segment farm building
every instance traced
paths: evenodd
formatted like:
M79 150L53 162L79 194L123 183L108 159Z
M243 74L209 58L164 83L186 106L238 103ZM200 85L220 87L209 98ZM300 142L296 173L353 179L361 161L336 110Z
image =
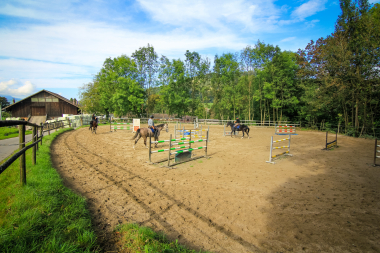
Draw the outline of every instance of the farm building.
M5 111L11 112L12 117L20 118L31 121L32 118L40 118L39 122L43 122L47 120L56 118L61 117L65 114L76 115L79 113L80 109L76 101L73 103L69 100L55 93L46 90L42 90L24 99L10 105L4 108Z

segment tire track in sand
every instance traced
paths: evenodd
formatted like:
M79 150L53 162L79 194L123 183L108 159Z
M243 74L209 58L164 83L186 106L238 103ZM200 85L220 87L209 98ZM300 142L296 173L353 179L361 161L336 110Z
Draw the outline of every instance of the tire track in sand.
M148 180L133 172L124 168L110 160L100 156L79 142L77 138L79 130L63 134L64 144L67 150L71 152L71 156L85 165L90 164L90 168L104 179L99 181L105 181L107 185L107 189L111 188L117 191L121 191L128 196L121 201L117 199L118 204L131 201L139 207L127 211L138 212L143 212L144 214L137 217L140 224L155 225L159 228L162 227L171 238L179 238L181 243L188 245L194 248L204 248L199 246L206 238L215 246L214 251L223 252L229 252L237 250L250 251L259 249L256 246L246 241L239 236L235 235L228 229L214 222L206 216L200 213L171 196ZM118 170L118 174L128 174L128 184L125 179L117 181L112 175L115 174L115 169ZM106 205L108 212L116 213L118 217L123 216L123 211L118 211ZM187 234L187 226L191 226L202 235ZM166 202L166 206L163 207L159 206L160 210L151 205L155 202ZM179 225L178 229L172 225L175 220L177 224L179 220L184 221ZM85 193L95 193L98 189L93 189ZM75 140L68 144L68 138ZM103 165L100 170L98 162ZM220 243L222 238L224 241L222 246ZM154 198L157 194L161 199ZM148 191L154 192L152 195ZM187 237L191 237L188 241Z

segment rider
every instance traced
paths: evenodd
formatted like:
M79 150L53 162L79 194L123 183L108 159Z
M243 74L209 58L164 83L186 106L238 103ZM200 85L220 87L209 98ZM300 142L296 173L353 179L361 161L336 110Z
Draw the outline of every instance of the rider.
M234 128L238 128L236 127L240 126L240 121L239 117L236 117L236 121L233 123L235 123Z
M151 115L149 120L148 121L148 128L155 130L153 131L155 136L156 136L156 128L155 128L153 119L154 117L155 116Z

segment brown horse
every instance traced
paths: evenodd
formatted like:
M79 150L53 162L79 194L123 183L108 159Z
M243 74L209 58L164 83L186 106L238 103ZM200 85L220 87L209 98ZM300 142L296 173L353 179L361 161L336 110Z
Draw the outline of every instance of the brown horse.
M96 134L96 132L98 124L96 121L91 121L90 124L89 130L91 130L93 131L91 132Z
M162 129L166 130L167 133L169 129L167 123L163 124L162 124L155 126L157 132L154 135L150 128L141 128L137 130L135 136L131 140L136 139L133 146L134 149L135 147L135 146L140 138L142 137L144 140L144 146L148 148L146 144L146 141L147 137L151 136L154 137L155 141L158 141L158 138ZM155 143L156 148L157 147L157 143ZM136 140L137 135L138 137Z

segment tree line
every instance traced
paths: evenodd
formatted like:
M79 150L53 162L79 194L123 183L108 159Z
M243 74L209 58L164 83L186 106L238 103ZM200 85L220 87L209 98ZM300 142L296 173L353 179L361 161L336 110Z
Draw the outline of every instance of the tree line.
M159 57L153 46L149 44L136 50L131 56L124 55L114 58L107 58L101 69L95 76L93 81L82 86L80 90L80 101L84 111L108 114L145 116L152 113L165 113L178 116L190 115L202 118L233 119L238 117L249 120L268 121L302 121L311 126L324 121L327 125L341 126L348 135L375 134L376 129L380 127L380 115L379 108L380 92L379 88L380 52L380 4L371 5L365 0L340 0L341 13L336 21L334 33L309 44L298 52L284 51L279 47L259 41L253 45L248 45L239 52L216 55L213 60L203 56L196 52L186 51L183 59L169 59L163 55Z

